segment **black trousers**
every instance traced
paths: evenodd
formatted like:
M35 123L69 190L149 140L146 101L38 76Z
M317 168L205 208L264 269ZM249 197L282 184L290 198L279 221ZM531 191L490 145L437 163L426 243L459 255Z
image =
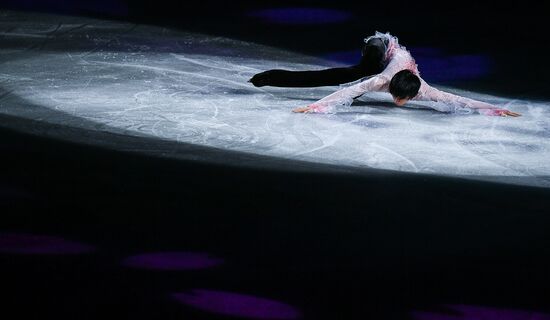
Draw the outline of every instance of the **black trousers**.
M256 74L248 81L257 87L267 86L284 87L308 87L331 86L337 85L354 81L364 77L376 74L382 72L385 66L383 60L387 45L382 38L372 38L362 47L362 57L358 64L348 67L333 68L313 71L292 71L277 69L270 70Z

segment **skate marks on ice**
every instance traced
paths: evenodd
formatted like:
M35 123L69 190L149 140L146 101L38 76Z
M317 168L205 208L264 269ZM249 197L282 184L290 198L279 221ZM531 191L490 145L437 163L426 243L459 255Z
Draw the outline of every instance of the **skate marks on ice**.
M339 87L297 88L254 87L246 81L255 73L274 68L294 70L319 69L335 65L326 61L247 42L156 27L82 18L18 13L4 10L0 24L0 35L7 44L0 49L0 112L6 115L89 130L114 133L137 137L144 136L225 150L357 168L371 168L464 177L550 187L550 109L545 101L512 100L449 88L441 89L497 104L523 114L521 118L505 118L458 114L452 115L426 109L419 101L406 108L393 108L389 94L373 93L363 96L350 107L339 109L336 114L293 114L292 108L306 105L335 91ZM59 138L88 143L104 143L85 136L69 136L60 134ZM158 154L169 154L159 146ZM125 148L139 150L138 145Z

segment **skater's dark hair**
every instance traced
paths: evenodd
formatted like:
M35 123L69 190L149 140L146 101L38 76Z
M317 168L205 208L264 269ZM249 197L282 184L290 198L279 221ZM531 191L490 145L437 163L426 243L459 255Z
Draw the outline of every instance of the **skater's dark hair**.
M419 77L410 70L406 69L398 72L394 75L390 82L389 89L390 92L394 97L402 99L410 99L414 98L417 94L419 90L421 85Z

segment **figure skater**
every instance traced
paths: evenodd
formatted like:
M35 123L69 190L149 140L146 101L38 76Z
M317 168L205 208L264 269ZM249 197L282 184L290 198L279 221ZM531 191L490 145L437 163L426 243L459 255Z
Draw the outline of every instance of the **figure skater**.
M362 57L359 64L350 67L336 68L314 71L292 71L275 69L256 74L248 81L257 87L267 86L286 87L312 87L348 84L348 86L305 107L296 108L292 112L305 113L326 113L333 112L336 106L350 106L354 99L368 92L389 92L397 106L404 106L409 100L430 101L430 107L436 110L444 112L469 113L476 111L481 114L495 116L521 116L518 113L503 109L491 104L441 91L427 84L420 76L417 65L414 59L406 48L398 43L398 38L388 33L377 32L364 40L365 44L362 49Z

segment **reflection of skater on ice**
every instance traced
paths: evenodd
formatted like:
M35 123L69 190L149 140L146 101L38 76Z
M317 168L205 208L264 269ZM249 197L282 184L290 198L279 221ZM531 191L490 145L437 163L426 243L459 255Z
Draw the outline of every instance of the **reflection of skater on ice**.
M308 106L294 109L293 112L308 113L323 113L334 112L335 106L350 106L354 99L368 92L390 92L397 106L403 106L410 100L431 101L430 105L433 109L444 112L452 112L469 113L475 110L481 114L495 116L519 116L520 114L487 103L441 91L427 84L420 76L417 65L414 59L406 48L398 43L398 39L388 33L377 32L372 36L366 38L362 53L361 61L355 66L312 71L291 71L275 69L256 74L249 80L255 86L300 87L310 87L340 85L358 80L360 82L348 86Z

